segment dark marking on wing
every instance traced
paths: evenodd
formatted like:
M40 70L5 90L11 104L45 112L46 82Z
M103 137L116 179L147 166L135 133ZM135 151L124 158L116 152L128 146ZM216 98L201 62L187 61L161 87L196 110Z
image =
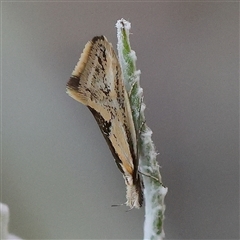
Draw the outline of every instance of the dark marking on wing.
M73 90L78 91L79 83L79 77L77 76L71 76L71 77L68 82L67 85L68 86L70 86Z
M122 162L112 145L112 144L109 138L109 134L111 133L111 122L109 121L110 122L105 121L101 114L96 111L90 107L88 107L89 109L92 113L97 122L100 129L108 145L111 152L118 167L120 171L124 174L124 172L120 164Z

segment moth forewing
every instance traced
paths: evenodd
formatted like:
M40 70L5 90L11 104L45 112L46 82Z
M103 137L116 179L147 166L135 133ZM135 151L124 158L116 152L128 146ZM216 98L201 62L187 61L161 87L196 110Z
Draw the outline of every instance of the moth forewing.
M137 148L136 131L134 125L131 108L127 92L123 82L122 71L117 57L112 46L104 36L97 36L87 43L74 70L70 79L67 84L67 92L71 97L85 105L89 108L95 118L104 137L107 142L119 169L123 174L127 188L127 200L126 205L131 208L135 207L137 208L141 207L143 200L141 185L141 180L138 173L138 163Z

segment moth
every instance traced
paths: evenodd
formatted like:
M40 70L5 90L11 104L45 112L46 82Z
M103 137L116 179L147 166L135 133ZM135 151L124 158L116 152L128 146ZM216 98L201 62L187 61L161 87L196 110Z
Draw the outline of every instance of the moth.
M78 62L67 84L67 93L75 100L87 106L95 118L102 133L111 151L117 165L123 175L126 186L126 205L132 208L140 208L143 202L142 183L138 170L139 161L138 156L136 131L133 120L131 108L127 91L124 84L122 70L117 56L115 53L112 45L105 36L96 36L91 41L87 42Z

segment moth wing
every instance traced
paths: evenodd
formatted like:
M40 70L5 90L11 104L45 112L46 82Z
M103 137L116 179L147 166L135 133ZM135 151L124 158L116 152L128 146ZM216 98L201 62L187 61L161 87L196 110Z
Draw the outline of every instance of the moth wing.
M67 85L67 93L76 100L89 107L99 125L100 128L112 152L116 162L121 171L126 175L129 175L133 177L133 182L137 181L138 175L138 160L136 154L137 150L136 135L132 114L127 92L124 85L120 64L111 44L107 40L103 35L99 37L94 37L91 42L90 40L86 45Z

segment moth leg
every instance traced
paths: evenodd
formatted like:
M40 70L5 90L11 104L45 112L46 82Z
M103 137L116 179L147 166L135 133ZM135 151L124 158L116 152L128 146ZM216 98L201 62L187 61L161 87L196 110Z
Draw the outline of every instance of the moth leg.
M125 203L121 204L114 204L110 206L113 207L123 206L127 204ZM131 211L134 207L133 205L132 207L125 211L127 212Z
M142 95L139 108L138 117L138 135L139 133L139 136L142 131L142 129L146 122L146 120L145 120L141 122L141 112L143 101L143 97Z
M142 131L143 127L146 123L146 120L144 120L141 124L139 128L139 136Z
M138 170L139 173L147 177L149 177L160 183L160 186L161 184L164 188L165 186L166 185L162 185L164 184L157 178L153 176L142 172Z
M121 204L112 204L111 207L115 207L127 205L124 203Z
M143 121L140 126L141 116L141 110L143 101L143 97L141 97L141 99L139 107L138 117L137 126L134 127L137 128L136 131L137 145L137 147L139 142L141 131L142 133L142 129L144 125L146 122L147 121ZM137 155L138 157L138 154Z
M135 86L136 83L137 85L137 81L135 81L131 86L129 91L128 94L129 98L130 97L134 86Z

